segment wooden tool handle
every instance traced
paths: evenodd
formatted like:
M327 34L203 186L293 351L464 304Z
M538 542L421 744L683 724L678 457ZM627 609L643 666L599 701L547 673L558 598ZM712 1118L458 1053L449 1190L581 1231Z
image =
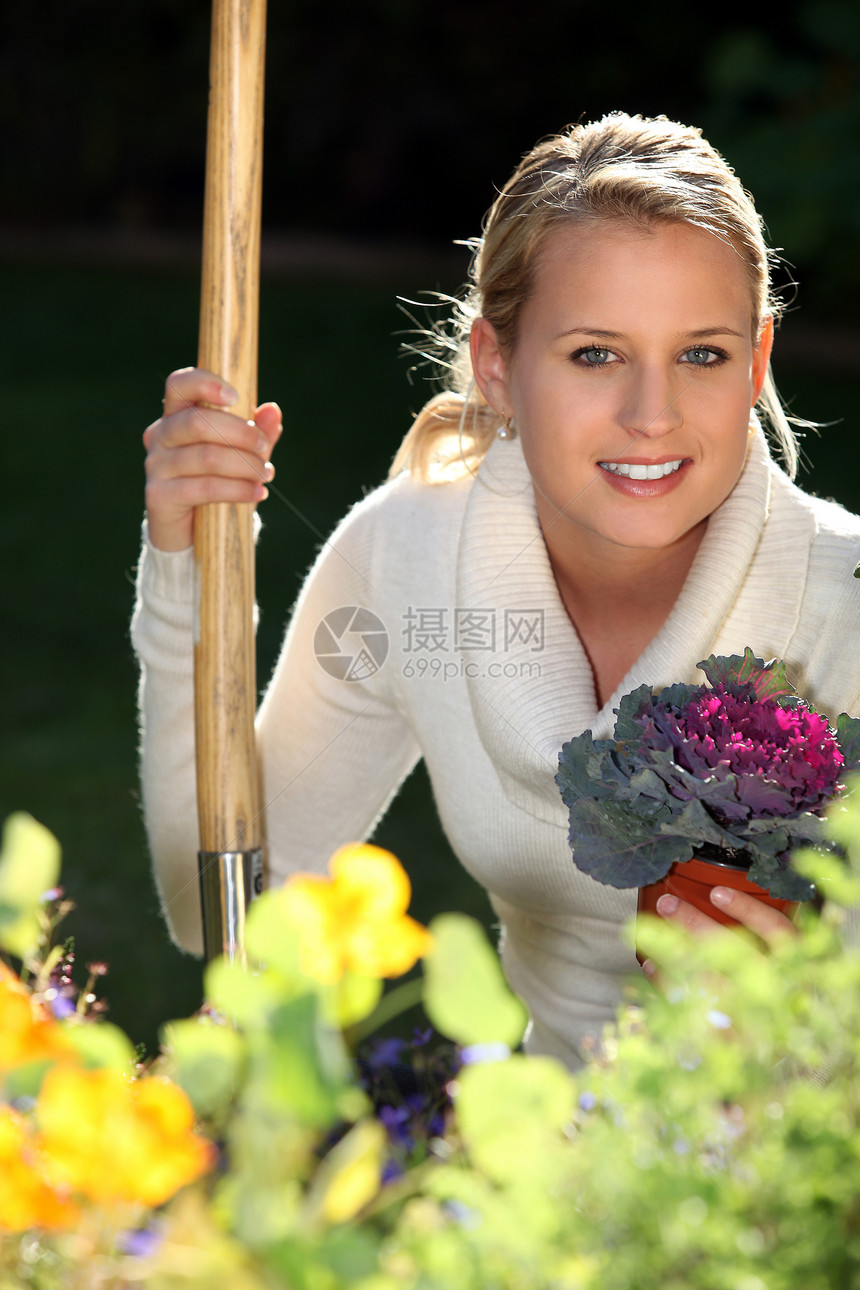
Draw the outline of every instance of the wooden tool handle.
M240 395L236 413L250 419L256 407L265 24L265 0L213 0L200 326L198 363L230 382ZM198 805L201 851L238 851L258 847L263 834L254 726L256 683L253 612L255 594L251 506L219 503L200 506L195 513L194 536L195 597L195 715Z

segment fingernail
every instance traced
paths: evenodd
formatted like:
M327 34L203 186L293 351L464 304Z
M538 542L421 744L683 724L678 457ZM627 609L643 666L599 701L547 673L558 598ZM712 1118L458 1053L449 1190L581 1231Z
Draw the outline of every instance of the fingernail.
M657 910L663 917L675 913L678 908L679 904L678 898L669 894L664 894L659 899L656 906Z
M269 451L269 442L265 435L261 434L258 435L256 446L257 453L262 456L267 456Z
M222 384L221 389L221 393L224 403L229 406L238 402L238 393L234 390L232 386L226 384Z
M715 887L711 889L710 898L711 902L721 907L726 907L731 904L733 897L733 893L732 889L721 887Z
M275 469L271 462L267 462L264 467L264 477L270 481L273 479L275 473Z
M268 489L262 485L258 485L255 491L256 495L256 500L259 501L265 500L269 496Z
M652 978L656 973L656 966L652 960L647 959L642 962L642 971L648 978Z

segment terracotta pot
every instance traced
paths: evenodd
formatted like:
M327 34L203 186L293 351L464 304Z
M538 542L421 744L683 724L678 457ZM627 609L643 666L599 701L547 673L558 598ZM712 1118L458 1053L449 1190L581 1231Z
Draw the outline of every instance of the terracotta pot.
M657 914L656 905L659 898L666 893L676 895L718 922L728 926L738 926L737 921L710 902L710 889L718 885L754 895L765 903L792 917L797 908L797 903L771 896L761 887L749 881L746 869L737 866L696 858L683 862L675 862L663 879L639 889L638 912ZM637 957L642 963L642 958L637 951Z

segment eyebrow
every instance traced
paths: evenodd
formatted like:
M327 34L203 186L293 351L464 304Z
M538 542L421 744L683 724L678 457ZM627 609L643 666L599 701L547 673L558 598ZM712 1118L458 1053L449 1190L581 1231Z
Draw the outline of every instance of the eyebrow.
M586 335L597 338L611 340L624 340L626 334L602 328L583 326L576 326L559 333L555 338L556 340L575 335ZM697 340L701 340L721 336L732 336L741 339L747 339L743 334L734 329L726 327L710 327L679 334L679 338Z

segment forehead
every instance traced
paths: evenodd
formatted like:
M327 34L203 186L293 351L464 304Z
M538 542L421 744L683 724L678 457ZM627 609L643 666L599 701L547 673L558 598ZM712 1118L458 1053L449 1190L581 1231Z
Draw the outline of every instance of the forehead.
M707 230L686 223L662 222L641 226L622 220L559 225L546 239L539 256L531 292L523 315L564 314L564 322L623 331L670 315L682 331L742 321L747 325L753 312L752 293L744 262L733 246Z

